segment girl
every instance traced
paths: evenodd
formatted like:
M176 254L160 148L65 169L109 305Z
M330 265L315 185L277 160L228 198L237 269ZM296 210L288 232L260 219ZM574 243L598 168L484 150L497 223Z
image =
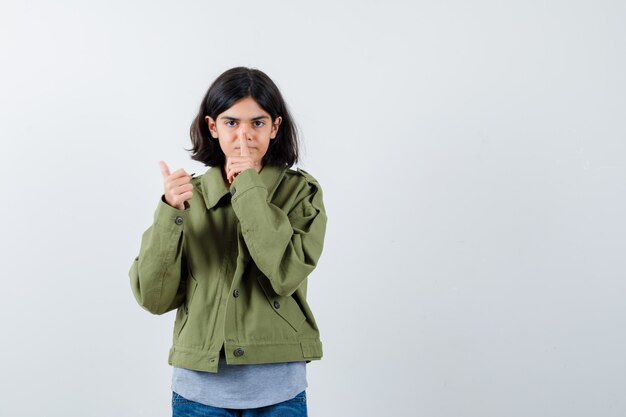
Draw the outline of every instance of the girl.
M208 89L190 129L192 158L212 168L196 178L182 169L171 172L164 162L160 161L164 184L164 192L155 211L153 224L143 233L140 250L129 271L133 293L140 306L156 315L177 309L168 363L173 366L172 393L172 416L307 416L305 363L322 358L322 346L317 325L307 302L307 277L314 269L321 255L327 219L318 182L306 171L290 169L298 160L298 143L295 125L279 90L269 77L260 70L238 67L222 73Z

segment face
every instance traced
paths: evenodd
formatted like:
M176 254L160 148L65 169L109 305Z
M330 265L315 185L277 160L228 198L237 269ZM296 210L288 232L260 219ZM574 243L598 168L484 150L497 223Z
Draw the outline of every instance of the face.
M282 117L277 117L272 124L270 115L260 107L256 101L250 97L246 97L237 101L230 108L219 114L215 120L208 116L204 117L214 140L219 140L220 147L226 157L235 156L240 156L240 134L244 137L248 146L252 160L261 164L271 140L275 140Z

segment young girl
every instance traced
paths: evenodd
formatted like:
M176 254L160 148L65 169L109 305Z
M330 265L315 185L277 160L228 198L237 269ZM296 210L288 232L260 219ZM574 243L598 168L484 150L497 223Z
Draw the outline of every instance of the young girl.
M196 178L181 168L171 173L166 164L160 161L164 184L164 192L155 211L153 224L143 233L140 250L129 271L133 293L138 303L154 315L177 309L168 363L173 366L172 395L172 416L307 416L305 363L322 358L322 346L317 325L307 302L307 277L314 269L321 255L326 225L326 216L319 183L303 169L290 169L298 160L298 143L295 125L279 90L269 77L260 70L238 67L224 72L211 85L191 126L192 158L212 168Z

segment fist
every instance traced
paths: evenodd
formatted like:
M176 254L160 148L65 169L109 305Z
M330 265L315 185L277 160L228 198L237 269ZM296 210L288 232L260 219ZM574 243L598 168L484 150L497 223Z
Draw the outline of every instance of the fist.
M171 206L181 210L185 210L184 202L192 198L193 192L192 193L193 186L190 182L192 177L183 169L179 169L172 174L164 161L159 161L159 163L164 182L164 196L167 203Z

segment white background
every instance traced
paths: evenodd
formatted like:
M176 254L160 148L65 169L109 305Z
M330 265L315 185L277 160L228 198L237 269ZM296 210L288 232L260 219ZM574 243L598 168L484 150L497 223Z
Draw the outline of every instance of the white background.
M280 87L302 132L306 150L301 165L322 184L329 220L324 255L309 281L309 299L322 333L325 357L308 365L310 416L626 416L625 304L626 198L626 5L620 1L389 1L277 1L143 1L69 2L3 1L0 11L0 100L1 272L0 416L169 416L171 367L166 363L175 313L155 317L138 307L131 293L128 272L163 189L157 160L201 174L206 168L189 158L189 125L209 84L223 71L238 64L263 69Z

